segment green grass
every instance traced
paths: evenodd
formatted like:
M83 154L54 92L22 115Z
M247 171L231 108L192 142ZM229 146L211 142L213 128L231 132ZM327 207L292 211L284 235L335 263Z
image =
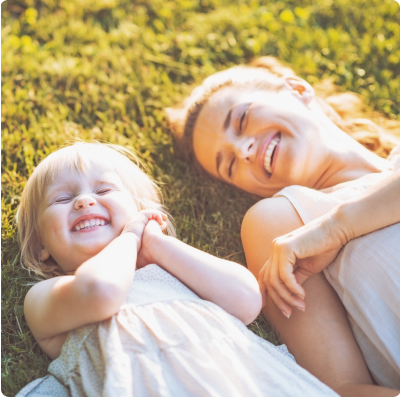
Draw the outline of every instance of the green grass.
M32 277L20 267L15 232L14 216L26 179L40 160L67 140L76 137L101 140L131 146L140 152L152 175L162 183L165 202L174 217L179 238L207 252L245 264L239 233L242 216L256 200L223 184L204 179L177 158L162 108L176 104L197 83L213 72L249 60L255 56L272 54L287 62L303 77L313 83L331 76L341 89L359 92L369 107L391 118L399 119L400 91L400 14L399 5L393 0L287 0L283 1L183 0L82 0L68 1L8 0L2 4L2 340L2 393L10 397L30 381L45 374L49 361L36 344L23 318L23 299ZM268 341L276 341L269 326L260 318L250 328Z

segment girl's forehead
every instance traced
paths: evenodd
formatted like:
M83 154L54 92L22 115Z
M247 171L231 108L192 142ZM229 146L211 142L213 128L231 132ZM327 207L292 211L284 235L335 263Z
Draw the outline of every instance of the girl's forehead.
M46 186L52 186L56 184L76 181L81 180L108 180L119 179L116 166L116 160L112 160L112 157L93 157L93 153L82 159L68 159L68 156L58 160L58 165L54 165L54 168L48 168L46 172Z

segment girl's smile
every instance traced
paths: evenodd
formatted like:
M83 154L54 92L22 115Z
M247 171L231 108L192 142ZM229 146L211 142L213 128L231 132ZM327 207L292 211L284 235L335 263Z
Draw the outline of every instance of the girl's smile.
M84 173L68 170L60 172L47 187L42 205L39 212L39 226L43 248L41 252L41 259L45 260L52 256L60 267L67 273L72 273L84 262L98 253L120 234L127 221L136 215L138 209L131 195L112 166L107 163L92 159L90 163L90 169Z

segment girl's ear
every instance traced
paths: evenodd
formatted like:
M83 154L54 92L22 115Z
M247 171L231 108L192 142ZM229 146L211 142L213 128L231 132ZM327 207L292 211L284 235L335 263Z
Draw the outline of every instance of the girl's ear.
M48 250L46 249L44 245L41 246L43 246L40 252L40 261L46 261L50 256L50 254Z
M297 97L307 106L308 106L315 96L314 90L309 83L302 79L298 77L294 76L290 76L285 78L285 89L290 91Z

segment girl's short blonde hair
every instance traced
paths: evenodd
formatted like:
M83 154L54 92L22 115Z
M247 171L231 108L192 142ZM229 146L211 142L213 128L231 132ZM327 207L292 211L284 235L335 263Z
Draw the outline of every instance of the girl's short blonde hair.
M226 86L239 86L245 89L249 87L258 87L278 92L284 85L284 78L297 75L290 67L284 65L274 57L266 56L255 59L247 65L239 65L216 73L210 76L194 89L190 96L185 99L181 107L166 109L167 116L171 131L175 137L178 151L183 159L188 162L193 163L198 170L204 172L195 156L193 148L193 134L197 119L203 107L214 94ZM400 132L400 122L386 119L379 115L367 114L369 118L373 118L377 123L367 119L363 104L359 96L354 93L338 93L335 86L328 80L315 86L317 96L316 100L323 111L337 126L367 148L382 157L386 158L394 147L400 142L398 137L391 134Z
M131 194L139 210L150 209L157 209L166 213L161 201L162 197L160 190L155 183L140 167L145 168L136 154L122 146L105 143L79 141L63 147L51 154L41 161L28 180L22 194L16 217L18 230L18 236L21 248L21 261L24 267L32 271L39 277L48 279L55 276L64 275L61 269L51 257L44 262L40 260L40 253L42 246L38 223L38 210L42 200L46 186L56 180L60 173L65 170L76 171L83 174L91 168L91 160L93 156L106 162L111 162L124 185ZM176 234L169 217L167 229L167 233L173 236Z

